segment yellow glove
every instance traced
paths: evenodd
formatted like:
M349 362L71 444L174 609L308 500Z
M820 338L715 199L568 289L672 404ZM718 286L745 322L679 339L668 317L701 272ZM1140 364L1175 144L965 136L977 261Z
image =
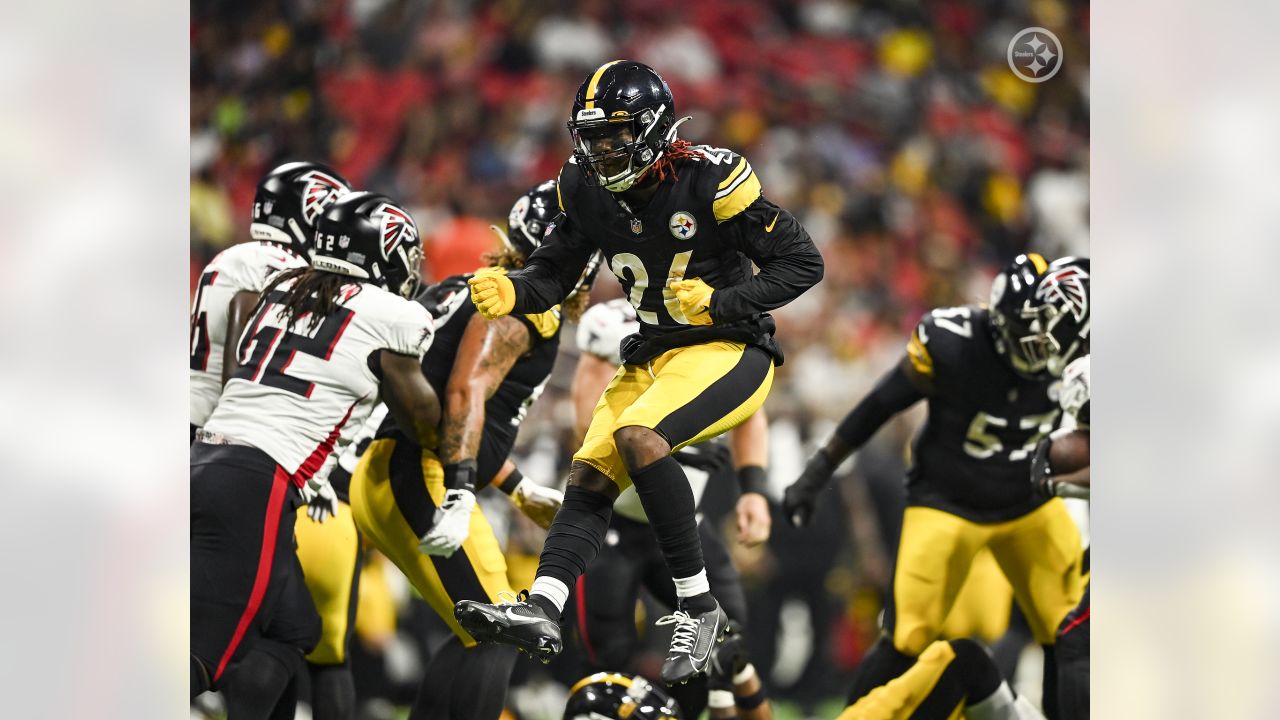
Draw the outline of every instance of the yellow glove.
M515 302L515 290L512 281L506 277L505 269L496 267L478 269L468 281L470 288L471 298L481 315L488 319L492 319L506 315L513 310Z
M710 304L714 289L699 278L676 280L670 281L668 286L674 293L680 305L681 310L690 324L699 325L711 325L713 321L709 313Z

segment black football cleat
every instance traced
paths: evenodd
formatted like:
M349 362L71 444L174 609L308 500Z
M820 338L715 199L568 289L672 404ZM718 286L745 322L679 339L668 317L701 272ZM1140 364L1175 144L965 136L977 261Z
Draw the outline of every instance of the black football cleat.
M657 625L675 624L669 651L661 670L661 680L669 686L686 683L691 679L706 672L711 663L714 652L718 644L723 638L728 626L728 618L717 602L715 608L707 612L692 614L679 610L658 620Z
M539 606L528 601L527 591L508 603L492 604L469 600L458 601L455 605L455 616L463 628L479 642L492 642L511 645L546 664L563 649L559 623L546 615Z
M745 637L735 623L731 621L723 640L718 644L712 654L711 664L707 671L707 689L733 691L733 678L745 669L749 661Z

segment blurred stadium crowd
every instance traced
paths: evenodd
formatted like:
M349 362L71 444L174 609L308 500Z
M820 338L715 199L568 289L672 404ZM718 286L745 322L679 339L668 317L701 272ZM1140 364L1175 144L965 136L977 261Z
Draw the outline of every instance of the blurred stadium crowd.
M193 279L220 248L245 240L254 187L265 170L289 158L329 162L357 186L385 193L408 204L424 234L427 279L468 271L498 242L487 226L501 223L518 194L556 173L571 149L565 126L574 93L585 74L610 58L628 57L653 65L672 85L685 139L741 151L751 160L768 197L801 219L826 258L826 278L816 289L775 313L786 356L768 403L772 437L771 482L776 491L796 477L808 445L823 440L833 424L900 355L910 329L927 308L983 299L995 269L1026 248L1051 256L1088 253L1088 4L1061 0L780 1L740 0L555 1L369 0L202 0L191 5L191 269ZM896 528L875 524L873 507L901 502L902 448L918 416L907 415L858 456L855 483L845 483L845 513L834 503L803 537L777 518L767 550L737 559L751 588L757 662L776 695L808 704L843 694L845 674L872 640ZM567 388L576 350L566 341L553 382L522 428L521 451L527 474L554 483L568 464ZM1055 80L1035 85L1016 78L1006 63L1006 47L1019 30L1031 25L1053 30L1064 46L1065 64ZM732 489L710 494L704 511L713 516L732 508ZM602 277L592 295L601 300L621 294L612 277ZM512 548L525 545L521 517L512 524Z

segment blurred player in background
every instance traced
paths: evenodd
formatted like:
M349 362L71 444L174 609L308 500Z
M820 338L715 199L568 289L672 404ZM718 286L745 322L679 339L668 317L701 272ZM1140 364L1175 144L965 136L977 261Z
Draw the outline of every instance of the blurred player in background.
M457 616L475 636L516 645L546 660L561 650L559 620L572 588L600 550L618 493L633 484L660 546L678 596L674 633L661 675L666 684L685 682L706 670L729 620L710 590L698 535L692 489L673 452L721 434L744 422L762 406L782 356L768 311L789 303L822 278L823 258L795 218L763 197L759 180L746 159L728 150L692 146L677 138L677 122L671 89L651 67L623 59L604 64L589 75L578 90L569 123L575 151L559 175L559 218L525 268L520 272L485 271L470 280L473 301L487 317L545 311L569 295L596 251L601 250L636 311L642 329L621 350L624 364L597 404L584 444L575 455L564 503L549 533L529 598L510 604L459 603Z
M1037 494L1044 497L1068 495L1087 498L1090 485L1089 461L1090 401L1089 355L1070 362L1064 373L1060 401L1065 415L1063 427L1041 442L1032 465L1032 484ZM1055 649L1058 665L1060 717L1064 720L1085 720L1089 717L1090 591L1087 583L1081 601L1064 619L1058 629Z
M433 337L431 314L407 299L416 291L421 253L417 229L407 211L385 196L361 192L341 196L319 216L310 266L286 270L267 286L238 348L238 364L207 424L199 431L191 452L191 684L193 697L208 688L224 688L230 720L292 714L302 657L319 641L320 624L292 544L296 506L304 502L332 517L338 501L326 479L326 465L342 450L343 430L364 420L381 394L404 431L425 441L433 438L440 405L417 365Z
M216 255L200 274L192 306L190 343L191 439L212 413L224 386L236 366L235 346L250 314L271 277L281 270L307 267L316 222L326 207L351 190L346 180L327 166L311 162L290 162L274 168L259 181L254 198L250 235L256 242L237 243Z
M498 601L501 594L512 595L504 556L491 526L476 503L475 493L491 484L508 494L516 505L540 526L547 527L561 502L560 493L521 476L508 459L521 421L549 379L558 353L562 315L574 321L580 318L594 274L588 267L578 276L576 288L563 309L558 305L542 313L485 319L470 301L465 276L450 277L429 288L416 300L436 314L437 340L423 358L420 372L445 401L439 443L420 444L387 421L363 455L350 484L357 526L399 568L455 634L431 659L410 717L491 720L501 715L517 650L501 645L481 645L454 619L453 606L463 599ZM488 264L514 272L537 247L555 206L556 186L553 180L531 189L517 200L511 211L503 250L484 257Z
M614 503L614 511L602 551L576 583L576 626L590 665L595 670L627 667L636 648L635 607L642 586L670 609L677 605L675 589L634 487L626 489ZM620 348L624 339L640 330L634 307L624 298L594 305L583 315L576 337L581 354L571 387L577 438L584 438L599 398L622 364ZM740 493L736 510L738 542L752 548L768 540L771 520L765 492L768 439L767 422L763 408L729 434ZM712 672L718 703L736 704L733 695L734 685L741 685L741 703L751 711L743 717L768 718L770 712L762 684L745 656L745 644L739 639L721 644ZM699 517L698 526L710 587L738 632L745 630L747 615L746 597L735 569L714 525ZM708 482L731 466L728 449L713 440L675 453L691 483L696 509ZM708 702L707 682L690 682L688 686L676 686L671 690L687 717L698 717Z
M853 702L838 716L837 720L952 720L961 716L972 720L1044 720L1044 715L1025 698L1014 693L982 646L970 639L933 642L904 673Z
M807 523L820 493L836 467L893 416L922 399L928 399L928 418L914 442L899 554L884 624L886 635L857 668L850 703L903 673L926 648L937 639L979 549L989 547L1007 578L1038 642L1045 647L1046 706L1056 697L1056 676L1052 648L1057 627L1082 593L1080 535L1061 500L1034 495L1025 480L1036 445L1059 423L1058 378L1067 362L1088 352L1089 316L1088 259L1065 258L1052 264L1036 253L1019 256L994 279L989 307L971 305L933 310L920 321L902 359L844 419L826 446L810 459L803 474L785 493L784 512L796 526Z

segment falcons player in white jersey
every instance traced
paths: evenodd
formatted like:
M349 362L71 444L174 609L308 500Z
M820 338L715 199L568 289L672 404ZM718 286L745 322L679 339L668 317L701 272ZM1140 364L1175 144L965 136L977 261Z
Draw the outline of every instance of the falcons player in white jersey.
M191 439L212 413L224 384L235 367L234 345L269 279L279 271L308 266L310 240L317 220L326 207L351 190L349 183L332 169L314 162L290 162L274 168L259 181L255 197L250 234L255 242L236 244L219 253L204 269L199 280L191 312L190 361L190 409Z
M645 585L655 597L675 608L675 589L634 487L629 487L618 496L603 549L577 583L576 625L591 671L614 671L628 666L637 644L633 614L640 587ZM698 526L710 586L738 632L721 644L707 676L667 689L680 704L684 717L697 717L709 706L713 717L738 716L748 720L772 717L763 685L748 661L742 630L747 612L745 596L737 573L715 528L699 518ZM620 349L623 339L640 330L636 312L628 300L620 298L589 307L578 325L577 341L581 352L571 391L575 412L575 429L579 437L585 434L597 401L622 364ZM771 518L765 493L768 434L763 409L728 434L740 488L737 510L738 542L751 547L767 541L771 530ZM699 503L710 479L728 471L730 460L724 446L714 441L684 449L676 454L692 487L695 503Z
M292 540L296 506L331 491L319 470L342 448L343 431L358 427L381 397L404 432L425 445L434 444L440 404L420 370L421 358L433 339L433 320L426 308L409 300L417 286L422 251L417 228L405 209L384 196L361 192L343 196L319 217L310 266L281 272L266 289L237 351L239 364L191 450L191 697L211 688L223 690L230 718L267 718L276 707L289 708L291 681L319 636L319 620L314 605L290 601L306 593Z

